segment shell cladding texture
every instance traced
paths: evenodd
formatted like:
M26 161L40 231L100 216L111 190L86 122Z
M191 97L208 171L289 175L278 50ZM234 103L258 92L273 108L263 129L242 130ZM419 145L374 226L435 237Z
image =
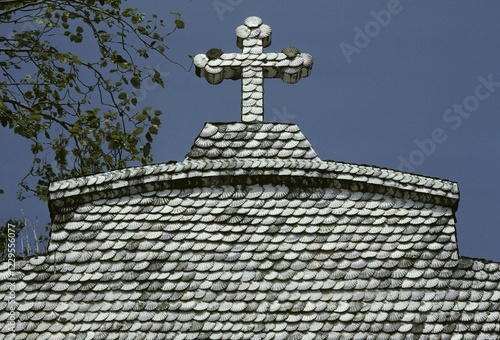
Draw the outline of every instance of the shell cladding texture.
M206 124L184 162L139 167L55 183L51 186L52 232L48 254L18 261L14 280L16 287L17 338L59 339L91 336L109 339L287 339L399 338L492 339L500 332L500 271L498 263L459 257L455 234L455 212L458 199L456 183L386 169L320 160L294 124ZM273 154L271 145L286 134L285 143L296 144L297 154ZM228 155L215 150L250 144L255 145L251 153ZM0 282L0 290L9 291L8 280ZM0 305L3 310L8 306L4 298ZM2 263L1 275L5 274L6 264ZM8 315L1 313L3 325Z

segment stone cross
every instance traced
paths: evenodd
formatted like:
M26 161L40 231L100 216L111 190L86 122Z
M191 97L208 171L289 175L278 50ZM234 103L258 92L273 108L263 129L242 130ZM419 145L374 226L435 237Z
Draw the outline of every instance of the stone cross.
M196 74L200 77L205 77L210 84L219 84L225 79L242 79L241 118L243 122L262 122L264 114L263 101L263 92L264 78L280 78L286 83L292 84L298 82L301 77L306 77L311 73L313 62L311 55L300 52L297 48L291 47L283 49L281 53L264 53L263 49L271 44L271 28L262 22L260 18L253 16L248 18L236 29L237 41L237 46L242 49L242 53L224 53L219 49L211 49L205 54L199 54L194 57L194 64L196 68Z

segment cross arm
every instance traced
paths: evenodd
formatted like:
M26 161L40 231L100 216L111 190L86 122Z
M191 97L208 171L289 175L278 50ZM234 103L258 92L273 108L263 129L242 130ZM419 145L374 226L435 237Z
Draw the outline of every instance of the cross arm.
M236 53L223 54L221 50L218 58L213 58L214 53L213 51L217 49L211 49L205 54L199 54L194 57L195 72L198 77L204 77L210 84L219 84L225 79L230 79L234 80L241 79L242 69L242 65L245 57L243 55Z
M309 76L312 70L313 63L313 59L311 55L307 53L302 53L297 49L293 47L284 48L281 53L267 53L267 61L262 66L263 68L264 78L281 78L284 83L291 84L297 83L302 78Z
M308 77L312 70L313 63L313 59L311 55L306 53L302 53L297 49L293 47L284 48L281 53L262 53L251 59L246 55L235 53L225 54L221 52L217 58L212 58L215 48L204 54L195 55L194 62L197 77L205 77L207 81L212 84L219 84L225 79L230 79L234 80L242 78L242 68L246 66L257 67L262 67L263 71L263 78L281 78L285 83L292 84L297 82L302 78Z

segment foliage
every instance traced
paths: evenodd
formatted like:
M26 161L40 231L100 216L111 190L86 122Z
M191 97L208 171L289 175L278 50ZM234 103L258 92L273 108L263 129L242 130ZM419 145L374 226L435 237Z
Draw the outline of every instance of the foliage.
M171 29L155 14L150 17L140 13L137 9L126 7L123 0L61 0L27 1L5 0L0 2L0 20L3 29L11 30L8 35L0 36L0 124L30 141L33 160L31 168L21 182L20 199L30 192L43 200L47 199L48 184L52 181L125 167L131 162L145 164L152 161L151 144L161 123L161 111L148 107L141 107L138 101L138 90L146 79L163 86L163 80L159 71L142 65L154 52L171 63L181 66L167 56L166 38L184 25L179 13L171 13L173 21Z

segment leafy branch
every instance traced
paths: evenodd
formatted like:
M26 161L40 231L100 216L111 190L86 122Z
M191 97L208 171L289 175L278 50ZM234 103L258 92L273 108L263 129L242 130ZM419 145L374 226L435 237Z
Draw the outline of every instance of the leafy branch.
M156 15L148 17L133 8L126 7L123 0L66 0L28 1L2 0L0 4L0 21L9 34L0 37L0 107L0 124L30 141L33 158L32 165L20 184L19 198L24 198L29 192L45 201L49 183L56 180L126 167L130 162L144 164L152 161L151 146L161 124L162 111L149 107L141 107L137 92L146 79L164 87L164 80L160 72L143 65L151 54L157 54L172 65L187 68L169 57L166 41L176 30L185 28L180 13L171 13L173 22L168 25Z

